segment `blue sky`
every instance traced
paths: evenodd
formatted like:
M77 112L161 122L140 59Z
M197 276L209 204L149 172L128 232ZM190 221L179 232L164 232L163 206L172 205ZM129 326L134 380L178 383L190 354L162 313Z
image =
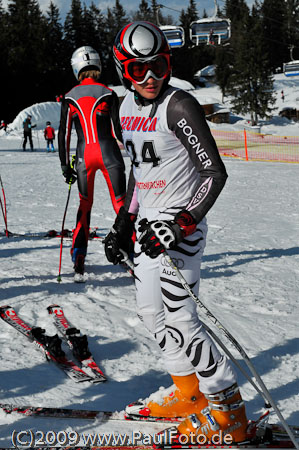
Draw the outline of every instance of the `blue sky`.
M178 21L179 16L182 9L187 9L190 0L162 0L160 1L156 2L165 6L162 10L163 15L173 15L174 21ZM196 2L199 14L202 14L203 10L205 9L209 15L213 15L214 9L214 0L201 0ZM71 0L52 0L59 8L63 20L65 16L65 14L70 10ZM136 11L141 0L120 0L120 2L127 12ZM101 9L104 14L108 7L113 7L115 3L115 0L94 0L94 4ZM51 0L39 0L38 2L43 12L47 10ZM89 6L92 2L92 0L82 0L81 3ZM218 7L222 8L224 4L224 0L217 0ZM247 5L251 7L255 0L246 0ZM9 0L3 0L2 4L5 8L9 4ZM150 5L150 0L147 1Z

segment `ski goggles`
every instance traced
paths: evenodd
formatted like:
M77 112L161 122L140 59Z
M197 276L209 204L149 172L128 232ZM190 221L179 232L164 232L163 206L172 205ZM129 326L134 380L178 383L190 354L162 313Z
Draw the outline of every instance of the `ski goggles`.
M170 56L166 54L167 55L159 55L150 59L143 60L141 59L135 59L126 61L123 63L124 69L124 76L132 82L138 84L142 84L152 77L157 80L161 80L166 78L170 74L171 70L170 60Z

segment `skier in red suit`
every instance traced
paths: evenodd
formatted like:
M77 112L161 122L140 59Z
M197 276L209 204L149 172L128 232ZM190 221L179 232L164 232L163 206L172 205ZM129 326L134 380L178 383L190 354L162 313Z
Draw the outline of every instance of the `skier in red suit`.
M84 274L84 263L87 250L91 210L93 205L94 181L96 171L100 168L106 180L114 210L117 214L120 208L124 203L126 188L125 165L116 138L122 142L122 136L118 113L119 109L118 97L115 92L98 81L101 73L101 61L99 55L92 47L86 46L78 48L73 54L71 61L74 74L80 83L65 95L62 101L60 123L58 137L59 155L63 174L67 183L74 183L78 177L78 185L80 202L77 217L77 224L74 232L71 252L75 273ZM70 167L70 145L71 131L73 123L77 134L77 143L75 165L75 170Z

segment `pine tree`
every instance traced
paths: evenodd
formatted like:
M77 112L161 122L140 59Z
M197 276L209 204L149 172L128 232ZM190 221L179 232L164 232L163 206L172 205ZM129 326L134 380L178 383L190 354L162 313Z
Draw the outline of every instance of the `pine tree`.
M225 1L224 12L225 16L230 19L233 25L242 22L247 16L249 12L249 9L245 1L246 0L227 0Z
M115 6L112 8L107 8L106 29L107 40L109 48L112 49L113 44L116 36L119 31L129 22L129 20L124 9L120 3L119 0L115 0Z
M124 9L120 3L119 0L115 0L115 5L112 9L107 7L106 29L107 45L107 52L106 69L104 74L103 72L103 80L108 84L119 84L120 82L116 71L114 62L113 57L113 45L117 34L129 21L129 20Z
M51 1L49 5L49 8L46 13L46 17L47 25L45 38L46 44L45 53L46 51L48 69L44 78L44 85L46 86L45 93L50 98L55 96L62 92L64 92L67 86L67 74L69 71L69 58L65 51L65 48L63 36L63 27L61 23L59 10L57 6Z
M199 19L199 17L196 6L196 2L193 0L189 0L189 4L187 10L182 10L180 17L180 25L184 28L185 34L185 46L174 52L174 64L173 75L186 80L193 82L194 74L200 69L213 62L214 52L206 45L195 46L191 41L189 32L191 23Z
M184 8L181 12L179 20L180 21L180 25L184 28L186 41L186 46L188 47L192 46L192 43L190 39L190 34L189 32L191 23L199 19L199 16L196 7L195 1L193 0L189 0L189 5L185 13Z
M222 103L226 94L226 90L229 83L230 78L233 72L232 59L233 61L233 54L230 47L226 46L220 46L216 48L215 61L216 68L215 72L217 83L222 93Z
M88 9L84 4L83 13L83 41L88 45L94 48L100 55L104 63L106 55L107 42L105 28L106 24L106 20L104 16L101 12L99 8L92 2Z
M43 96L43 78L44 74L47 69L47 62L45 58L45 45L46 21L40 10L37 0L11 0L8 6L7 25L7 31L10 38L7 64L8 64L9 75L6 86L10 93L8 100L8 108L15 108L15 104L21 109L34 103Z
M61 47L63 39L63 28L61 23L59 10L57 6L51 1L49 5L49 8L46 13L46 19L47 23L46 36L47 39L51 45L52 53L54 55L48 55L52 57L51 63L51 67L61 67L59 63L60 63L58 56L60 52L59 53L59 48Z
M245 0L226 0L224 9L224 13L226 18L230 19L231 23L231 33L230 45L233 49L234 46L238 46L240 39L246 38L247 29L246 26L250 12Z
M262 16L263 36L269 57L269 64L274 72L277 67L281 67L288 53L288 47L286 30L287 18L285 4L285 0L265 0L261 6L260 11Z
M197 8L195 0L189 0L189 3L186 14L187 15L187 19L191 22L199 19L198 12L197 13Z
M115 27L119 30L126 24L129 22L128 18L124 9L119 0L115 0L115 5L112 10L113 15L115 22Z
M285 5L286 9L285 16L285 25L286 43L290 52L289 53L290 59L299 60L299 0L286 0ZM286 59L285 63L287 61L287 57Z
M133 14L133 21L141 21L139 20L151 21L153 20L153 16L152 11L149 6L148 2L145 0L141 0L138 11Z
M247 31L247 25L249 18L250 11L244 0L226 0L222 15L231 21L231 38L228 45L217 47L215 54L216 75L216 79L222 93L222 102L226 94L226 91L235 67L235 57L237 50L241 45L241 42L246 41Z
M268 56L265 50L264 42L261 37L263 32L263 24L257 8L253 7L252 12L243 22L243 33L240 33L238 43L234 48L234 65L227 91L232 97L233 110L237 113L246 114L250 114L252 125L256 125L259 118L268 117L272 110L272 106L275 101L273 94L273 82L272 73L269 67Z
M108 54L107 47L106 22L106 18L101 11L93 2L90 6L86 11L84 16L85 20L85 29L86 39L92 47L93 47L99 52L102 63L103 71L104 73L107 65ZM90 29L92 31L90 34Z
M1 50L0 55L0 65L1 69L0 74L0 82L1 86L7 86L7 82L10 77L10 73L8 63L8 58L10 47L9 48L10 38L8 32L8 27L7 14L4 10L2 6L2 0L0 0L0 46ZM4 102L2 101L0 106L1 120L9 121L15 117L11 117L10 107L7 103L7 101Z
M83 14L83 9L80 0L72 0L70 9L66 16L64 24L64 28L65 40L68 47L68 50L70 57L74 50L79 47L87 44L85 41L86 34Z

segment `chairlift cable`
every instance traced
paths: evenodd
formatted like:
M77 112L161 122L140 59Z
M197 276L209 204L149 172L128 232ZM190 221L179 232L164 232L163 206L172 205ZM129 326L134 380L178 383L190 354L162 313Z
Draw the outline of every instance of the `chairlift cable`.
M278 20L268 16L263 16L264 18L269 20L270 21L276 22L277 24L284 25L284 23ZM289 27L292 28L297 32L297 28L298 27L294 26ZM234 9L240 9L241 11L242 7L234 6ZM224 4L225 4L225 0L217 0L220 2ZM275 41L273 42L277 42L279 41Z
M265 18L269 20L277 23L283 25L283 22L280 21L276 19L266 16L264 16ZM163 7L171 10L177 12L181 13L181 10L178 10L167 6L162 4L159 4L160 7ZM225 4L225 0L218 0L218 2ZM297 28L294 26L292 26L290 27L297 31ZM235 9L240 9L241 11L241 7L235 6ZM272 41L275 42L281 42L279 41Z
M181 13L181 11L170 7L166 6L162 4L159 4L160 7L163 7L179 13Z
M280 41L266 37L263 39L269 42L272 42L276 44L281 44L281 41ZM167 6L163 4L159 4L160 7L166 8L176 12L182 12L178 10ZM267 16L264 16L265 18L269 20L277 23L282 25L283 23L275 19L271 18ZM225 3L225 0L218 0L218 2ZM294 46L293 49L299 49L299 47ZM241 9L241 7L236 7L236 9ZM292 25L291 28L295 29L294 25L293 27Z

